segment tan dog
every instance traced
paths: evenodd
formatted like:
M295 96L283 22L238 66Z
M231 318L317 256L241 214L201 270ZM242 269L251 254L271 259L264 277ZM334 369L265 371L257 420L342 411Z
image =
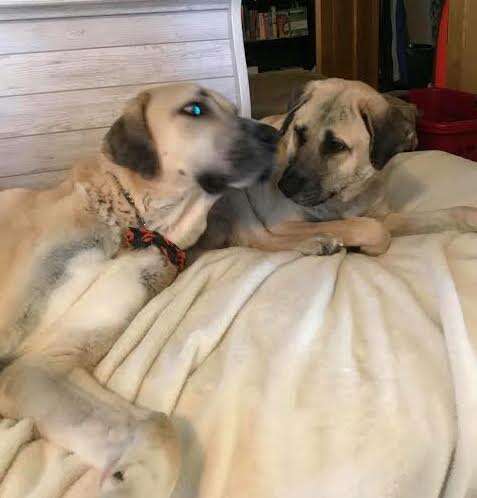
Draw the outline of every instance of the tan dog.
M204 230L209 209L227 187L246 187L271 173L277 136L272 127L239 118L234 107L218 95L189 84L162 87L139 94L105 136L104 149L96 161L76 167L67 180L55 189L44 191L11 190L0 193L0 229L3 235L0 253L0 413L8 418L32 417L40 433L51 441L75 452L87 462L103 471L100 497L119 498L169 497L176 481L180 462L178 442L170 421L166 415L137 408L100 386L90 374L142 306L176 277L177 269L157 246L135 251L123 247L123 235L129 226L139 228L144 224L184 249L195 243Z
M385 197L383 166L397 153L414 149L416 144L414 115L408 115L364 83L337 79L310 82L291 104L291 110L287 115L275 116L262 120L281 130L278 158L279 169L269 182L255 185L243 192L230 192L213 207L209 219L209 226L199 244L202 249L227 245L245 245L271 251L293 249L312 254L332 254L343 246L356 247L369 254L380 254L387 249L392 235L427 233L451 229L466 231L477 231L477 209L461 207L426 213L402 214L390 213Z

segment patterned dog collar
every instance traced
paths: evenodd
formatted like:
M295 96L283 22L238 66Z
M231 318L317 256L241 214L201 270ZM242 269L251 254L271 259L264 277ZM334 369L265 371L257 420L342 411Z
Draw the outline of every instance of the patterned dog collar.
M169 260L173 264L177 267L179 272L183 271L186 263L186 252L164 237L159 232L148 230L145 226L145 222L138 209L132 197L128 191L124 189L121 183L113 173L108 172L116 185L120 192L133 210L138 224L140 228L130 227L125 231L125 240L127 245L134 249L143 249L155 245Z
M160 233L143 228L138 228L130 227L126 230L125 239L128 245L134 249L143 249L153 245L159 249L169 260L173 264L177 267L179 272L183 272L186 261L186 252L167 239L163 237Z

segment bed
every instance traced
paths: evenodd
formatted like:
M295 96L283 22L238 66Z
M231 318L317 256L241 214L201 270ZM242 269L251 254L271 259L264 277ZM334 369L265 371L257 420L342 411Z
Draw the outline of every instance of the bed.
M206 254L140 312L95 371L98 380L134 403L171 413L182 440L183 470L173 498L476 498L477 328L477 235L449 233L395 239L386 255L375 258L345 252L329 257L303 257L293 252L270 254L238 247ZM223 0L125 1L0 1L0 127L1 187L24 186L41 187L58 181L76 157L91 152L127 97L143 86L173 80L200 80L236 101L245 116L250 112L236 2ZM0 498L94 498L99 475L74 456L38 437L30 420L0 420ZM389 166L388 188L393 208L404 211L477 204L477 164L440 152L401 154ZM188 53L194 54L171 76L157 70L148 81L138 75L145 66L161 67ZM113 39L104 28L112 19L119 26ZM117 62L114 72L107 72L100 62ZM223 51L206 56L211 45ZM137 22L142 29L130 30L130 22ZM28 79L27 67L39 70Z
M477 495L473 487L476 459L477 365L474 352L477 344L477 235L450 233L394 239L389 252L377 258L344 252L330 257L304 257L292 252L269 254L241 248L209 252L142 310L95 371L97 378L111 389L141 405L171 413L181 435L184 460L182 474L173 498L343 498L470 498ZM36 437L30 420L1 420L0 425L0 497L5 498L80 498L94 496L98 475L68 453ZM477 169L475 163L440 152L403 153L390 164L389 190L393 205L397 210L430 209L463 203L476 205Z

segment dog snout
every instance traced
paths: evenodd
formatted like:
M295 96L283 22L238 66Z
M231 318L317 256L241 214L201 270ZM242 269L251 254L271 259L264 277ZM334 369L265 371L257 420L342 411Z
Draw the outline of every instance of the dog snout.
M306 183L306 179L294 168L290 165L285 171L282 176L278 183L278 187L280 190L286 197L291 198L300 192L304 187Z
M221 194L228 188L229 184L229 179L226 175L209 172L207 172L200 175L197 180L201 188L207 193L213 195L217 195Z
M276 145L279 138L278 133L273 127L248 119L238 118L238 126L235 133L228 152L228 158L232 167L231 176L233 182L228 184L235 188L242 188L250 186L255 183L266 181L270 176L275 168L276 152Z
M278 142L279 138L279 134L277 130L273 127L269 125L261 123L257 123L256 133L257 139L269 145L276 146Z
M253 139L259 142L260 144L270 146L275 148L277 144L280 137L278 131L273 127L269 125L248 119L240 118L240 126L243 132L248 135Z

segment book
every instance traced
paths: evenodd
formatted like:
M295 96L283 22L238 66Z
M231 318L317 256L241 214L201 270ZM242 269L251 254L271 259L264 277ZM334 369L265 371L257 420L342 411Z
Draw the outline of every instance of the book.
M252 0L244 0L241 10L243 35L245 41L267 40L290 37L307 36L309 32L306 7L301 7L295 2L290 2L292 7L287 9L283 8L278 10L275 5L270 6L268 10L266 10L269 5L268 0L263 0L262 3Z
M276 7L272 5L270 13L271 18L272 36L274 38L278 38L277 19L277 14Z
M308 35L308 28L307 11L306 7L297 7L289 10L288 16L289 28L289 36L294 37L300 36L304 36Z
M279 38L289 37L288 11L278 11L276 15L277 21L276 20L277 26L277 33Z
M265 27L266 35L266 39L270 39L273 38L271 26L271 17L270 13L266 13L264 14L265 22Z
M265 14L263 13L258 13L258 35L257 39L262 40L266 40L267 38L266 27L265 18Z
M251 9L250 14L250 40L254 41L255 40L257 39L257 11Z

